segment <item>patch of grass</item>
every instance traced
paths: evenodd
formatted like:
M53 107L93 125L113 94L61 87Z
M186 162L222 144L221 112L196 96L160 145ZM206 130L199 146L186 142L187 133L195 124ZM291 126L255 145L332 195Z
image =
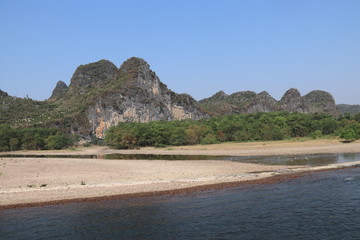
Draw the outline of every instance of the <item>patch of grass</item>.
M81 181L81 185L85 185L87 184L83 181Z
M32 184L28 184L27 187L32 188L36 187L36 185Z
M40 187L46 187L47 185L48 184L44 184L40 185Z
M70 148L67 150L74 151L79 151L79 149L75 148Z

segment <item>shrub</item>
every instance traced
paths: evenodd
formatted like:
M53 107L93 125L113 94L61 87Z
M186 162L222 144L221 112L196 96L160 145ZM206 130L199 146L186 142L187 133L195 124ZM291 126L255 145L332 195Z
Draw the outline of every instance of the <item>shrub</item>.
M73 143L70 137L62 133L57 133L56 135L52 135L47 138L46 138L45 142L46 144L46 148L49 149L59 150L60 149L66 148L72 145Z
M323 135L321 130L317 130L313 132L309 135L309 136L314 139L316 139L320 137L322 137L322 135Z

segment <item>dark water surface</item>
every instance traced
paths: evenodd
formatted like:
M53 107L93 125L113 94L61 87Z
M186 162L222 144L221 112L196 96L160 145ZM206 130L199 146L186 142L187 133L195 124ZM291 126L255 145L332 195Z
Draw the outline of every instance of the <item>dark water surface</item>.
M235 188L184 195L150 197L94 202L75 203L59 205L6 210L0 211L0 239L30 239L34 240L47 239L176 239L360 239L360 168L347 169L317 173L312 173L304 177L287 181L282 183L263 185L249 185Z
M360 161L360 153L346 153L342 154L321 154L299 155L277 156L234 156L212 155L178 155L146 154L118 154L96 155L31 155L9 154L0 154L0 158L88 158L110 160L166 160L170 161L185 160L222 160L243 162L252 163L272 165L295 165L318 166L322 166L332 164L356 161Z

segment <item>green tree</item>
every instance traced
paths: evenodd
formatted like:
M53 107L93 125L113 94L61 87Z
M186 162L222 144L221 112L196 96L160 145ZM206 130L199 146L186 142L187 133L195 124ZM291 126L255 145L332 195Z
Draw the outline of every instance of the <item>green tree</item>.
M201 144L213 144L217 143L217 141L215 135L213 133L209 133L201 140Z
M13 151L20 150L21 148L21 143L19 139L17 138L11 138L9 142L9 146L11 151Z
M55 135L51 135L47 137L45 141L46 147L48 149L52 149L59 150L71 146L73 143L70 137L62 133L58 133Z
M346 140L347 141L354 141L356 138L356 134L354 130L349 128L350 129L345 129L340 133L340 137Z

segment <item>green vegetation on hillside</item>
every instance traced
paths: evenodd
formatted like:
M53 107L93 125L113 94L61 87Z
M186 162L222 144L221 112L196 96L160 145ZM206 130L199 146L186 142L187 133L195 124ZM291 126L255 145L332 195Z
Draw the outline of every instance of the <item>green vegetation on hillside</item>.
M12 128L7 125L0 125L0 151L30 150L60 149L66 148L74 144L76 140L74 136L63 134L59 129L51 128Z
M309 137L316 138L324 135L349 136L353 139L360 139L360 115L353 117L348 116L337 119L330 115L324 114L310 114L279 112L267 113L245 114L217 117L195 121L193 120L141 123L120 123L118 126L110 128L106 135L105 143L112 147L122 149L149 146L183 145L204 144L209 144L228 141L240 142L245 141L274 140L278 140L295 137Z
M360 113L360 105L354 105L344 104L341 104L337 105L337 106L342 114L346 114L355 115L359 113Z

